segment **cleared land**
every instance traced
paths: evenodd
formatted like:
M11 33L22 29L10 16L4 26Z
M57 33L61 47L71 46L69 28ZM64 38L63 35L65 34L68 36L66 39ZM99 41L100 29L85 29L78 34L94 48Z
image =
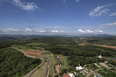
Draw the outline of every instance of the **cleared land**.
M36 56L43 56L40 54L44 51L34 50L29 50L24 52L27 53L25 54Z
M116 51L116 46L111 46L103 45L91 44L87 43L83 43L78 45L81 45L79 46L90 45L99 46L109 48L115 49Z

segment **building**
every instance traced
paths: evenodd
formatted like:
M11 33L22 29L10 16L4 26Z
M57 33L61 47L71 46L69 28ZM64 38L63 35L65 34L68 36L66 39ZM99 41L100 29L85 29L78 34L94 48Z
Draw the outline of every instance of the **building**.
M68 73L69 77L74 77L76 76L72 73Z
M109 61L105 61L103 62L107 64L108 62Z
M97 57L101 59L103 57L100 55Z
M76 70L83 70L85 68L81 66L78 66L80 67L76 66Z
M100 68L102 67L96 64L98 63L93 63L98 67Z

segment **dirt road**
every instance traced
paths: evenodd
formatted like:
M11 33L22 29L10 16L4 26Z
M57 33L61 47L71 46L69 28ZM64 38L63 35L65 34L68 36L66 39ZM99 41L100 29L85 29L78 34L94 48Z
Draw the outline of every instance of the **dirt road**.
M90 71L92 72L88 73L86 77L88 77L92 74L104 68L101 68L94 71Z

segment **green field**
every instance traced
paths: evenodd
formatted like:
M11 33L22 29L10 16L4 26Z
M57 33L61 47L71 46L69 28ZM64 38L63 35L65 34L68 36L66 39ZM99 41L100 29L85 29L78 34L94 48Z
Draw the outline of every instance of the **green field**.
M32 77L44 77L46 71L47 63L49 62L45 62L42 66L43 67L41 67L30 76Z
M42 55L46 54L50 54L52 53L48 51L44 51L46 52L41 53Z
M27 51L27 50L44 50L44 48L38 46L38 45L36 45L36 43L30 43L25 45L14 45L14 47L15 47L24 51ZM31 45L30 45L31 44Z
M92 63L93 64L89 64L87 67L88 69L95 70L99 68L96 66L96 65Z

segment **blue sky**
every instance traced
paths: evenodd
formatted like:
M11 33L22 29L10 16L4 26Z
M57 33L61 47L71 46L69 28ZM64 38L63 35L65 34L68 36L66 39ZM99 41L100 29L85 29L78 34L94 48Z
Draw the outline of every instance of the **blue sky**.
M0 34L42 34L83 34L100 34L104 33L116 35L116 0L0 0Z

